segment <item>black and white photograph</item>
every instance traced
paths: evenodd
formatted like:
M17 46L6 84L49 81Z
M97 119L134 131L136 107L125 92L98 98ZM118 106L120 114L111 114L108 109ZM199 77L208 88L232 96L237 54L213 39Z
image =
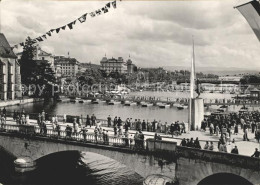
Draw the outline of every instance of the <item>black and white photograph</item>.
M87 0L0 0L0 185L260 185L260 0L255 0Z

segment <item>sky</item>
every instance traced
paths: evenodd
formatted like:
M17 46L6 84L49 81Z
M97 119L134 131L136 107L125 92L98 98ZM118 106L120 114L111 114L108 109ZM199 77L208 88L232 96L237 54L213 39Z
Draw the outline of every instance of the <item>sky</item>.
M62 55L67 56L70 52L70 57L74 57L80 62L88 62L99 64L101 59L106 55L109 58L123 57L126 61L130 57L133 62L139 67L178 66L190 66L192 51L192 34L194 37L196 62L196 66L212 68L222 67L231 68L240 68L256 70L260 69L260 44L253 32L244 18L233 6L240 4L240 0L221 0L219 1L118 1L116 9L111 8L108 13L92 18L88 15L85 23L80 23L78 20L72 30L67 29L54 34L43 42L38 43L42 49L57 56ZM58 28L71 22L85 13L89 13L105 6L106 1L48 1L2 0L1 5L1 32L4 33L11 45L17 44L24 41L28 36L35 38L44 34L51 29ZM14 52L18 52L23 49L20 48Z

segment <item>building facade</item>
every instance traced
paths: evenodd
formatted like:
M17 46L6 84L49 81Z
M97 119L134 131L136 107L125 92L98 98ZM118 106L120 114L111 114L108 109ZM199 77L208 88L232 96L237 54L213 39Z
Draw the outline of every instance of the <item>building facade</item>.
M21 85L21 81L20 66L18 62L17 57L12 50L7 40L4 35L4 34L0 33L0 99L3 100L13 100L22 96Z
M135 64L133 64L131 59L129 58L127 61L127 73L130 74L131 74L137 71L137 68Z
M41 49L42 48L38 45L37 44L35 51L34 50L34 55L33 60L35 60L40 61L38 60L48 61L48 62L53 69L54 69L54 56L52 54L45 51ZM16 54L18 59L19 60L20 60L22 56L22 52Z
M61 76L62 77L76 77L76 76L80 69L80 63L74 58L67 57L61 56L55 56L54 61L54 65L55 71L57 71Z
M106 58L108 57L103 57L101 61L100 62L101 67L99 68L102 70L109 74L109 73L113 72L117 72L121 74L127 72L127 66L122 57L118 57L118 59L112 57L111 59Z

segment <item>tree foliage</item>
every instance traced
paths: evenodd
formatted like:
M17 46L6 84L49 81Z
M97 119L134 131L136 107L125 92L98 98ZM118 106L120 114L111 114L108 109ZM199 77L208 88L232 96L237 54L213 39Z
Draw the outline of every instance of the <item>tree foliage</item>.
M33 87L33 89L29 89L33 92L34 92L33 96L36 97L49 97L53 95L52 91L53 89L52 88L56 81L54 73L49 62L45 60L39 61L34 60L34 56L36 52L36 47L30 37L29 36L26 40L20 62L21 68L21 75L22 83L28 87Z

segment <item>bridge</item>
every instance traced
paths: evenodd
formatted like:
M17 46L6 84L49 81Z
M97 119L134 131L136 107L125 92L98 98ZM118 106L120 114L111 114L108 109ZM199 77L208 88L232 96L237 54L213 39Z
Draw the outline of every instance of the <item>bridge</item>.
M132 140L125 138L121 138L109 137L105 140L100 136L89 134L84 135L81 133L70 136L64 131L58 133L52 129L48 129L46 133L41 134L40 129L36 127L24 125L10 125L6 124L1 126L0 133L0 146L10 153L17 157L30 157L33 161L55 153L67 151L83 151L96 153L113 159L123 164L140 175L145 178L154 174L160 174L174 179L175 183L181 185L197 185L212 184L216 179L224 175L235 181L243 182L243 185L257 185L260 181L260 159L246 156L210 151L178 146L175 142L152 140L154 139L140 140Z
M143 96L143 97L136 96L132 96L128 97L116 97L112 98L102 97L96 98L98 97L82 97L83 99L90 100L100 100L108 102L113 101L111 100L120 102L123 104L127 101L134 102L138 104L140 104L142 102L150 103L154 105L157 105L157 103L161 103L168 104L172 106L174 106L174 104L189 104L189 98L179 98L175 99L171 98L165 98L147 97ZM249 106L256 107L260 106L260 101L247 99L235 100L237 99L204 99L204 105L207 106L217 105L218 106L224 105L229 106L235 105L236 106Z

